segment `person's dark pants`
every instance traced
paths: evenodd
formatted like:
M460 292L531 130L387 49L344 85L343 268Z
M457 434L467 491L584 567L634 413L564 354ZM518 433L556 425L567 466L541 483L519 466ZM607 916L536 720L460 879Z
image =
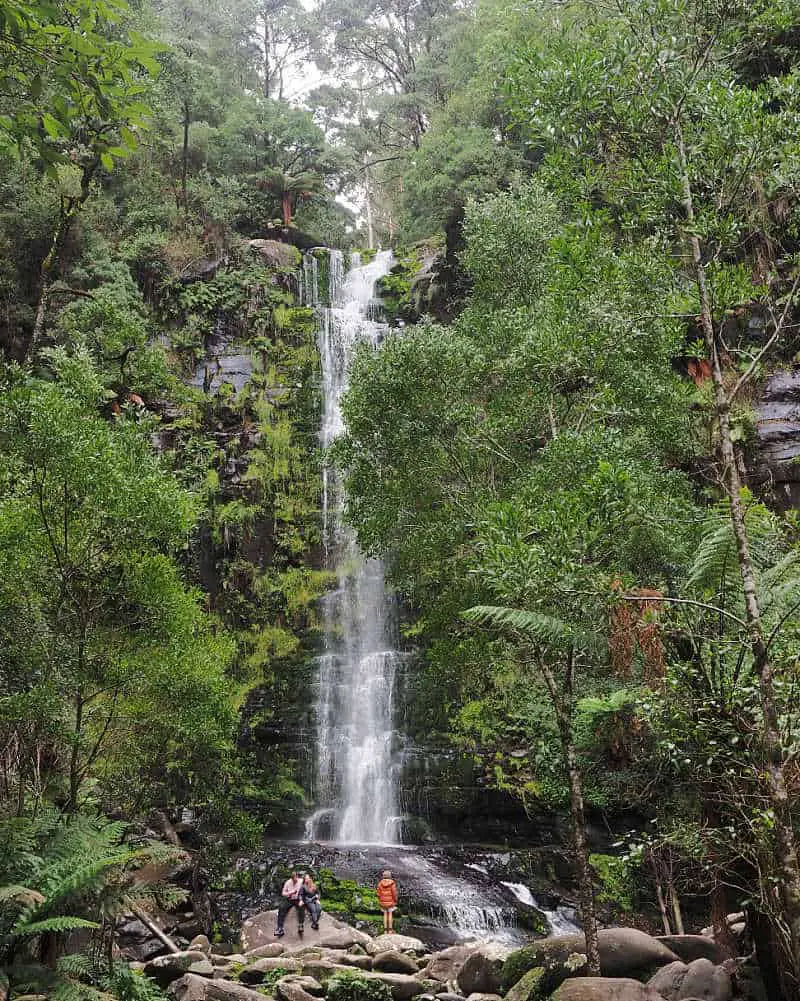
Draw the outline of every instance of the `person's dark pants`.
M312 925L318 925L322 910L321 904L319 898L317 897L307 900L307 906Z
M279 933L284 930L284 922L290 910L295 906L298 910L298 927L302 928L304 924L305 910L300 904L299 900L282 897L278 909L276 929Z

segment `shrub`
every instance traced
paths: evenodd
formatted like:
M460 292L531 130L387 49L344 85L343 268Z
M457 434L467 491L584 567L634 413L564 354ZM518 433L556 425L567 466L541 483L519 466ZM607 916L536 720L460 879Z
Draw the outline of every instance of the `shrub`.
M327 982L327 1001L391 1001L391 992L387 984L377 979L368 978L356 970L352 973L343 971L336 974Z

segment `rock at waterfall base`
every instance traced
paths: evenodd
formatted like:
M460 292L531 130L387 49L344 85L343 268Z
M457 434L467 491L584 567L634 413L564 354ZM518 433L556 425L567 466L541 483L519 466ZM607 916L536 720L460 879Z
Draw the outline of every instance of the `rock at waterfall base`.
M663 997L665 1001L687 1001L699 997L705 1001L731 1001L733 994L732 980L728 972L721 966L715 966L709 959L701 958L687 964L680 962L670 964L658 971L648 984Z
M281 1001L291 1001L286 991L282 989L289 984L298 984L305 992L313 997L322 997L325 993L325 988L317 981L312 977L297 975L290 975L278 981L275 988L276 997Z
M314 995L305 990L299 982L288 980L280 980L276 986L276 997L281 1001L314 1001Z
M373 942L370 936L339 921L324 913L320 916L319 929L315 930L310 927L310 922L306 921L303 936L298 931L297 913L293 909L286 918L284 937L275 936L275 929L277 918L277 909L259 913L243 923L241 931L242 951L248 953L269 944L282 944L285 949L296 947L316 947L346 949L356 944L367 947ZM377 951L386 951L387 946Z
M541 968L534 968L526 973L506 994L506 1001L538 1001L542 996L542 983L545 971Z
M400 952L394 951L386 951L375 955L372 960L372 969L379 972L414 974L418 972L418 964L413 958Z
M285 950L285 946L279 941L258 947L245 953L248 958L274 958L283 954Z
M341 962L349 966L365 971L370 971L373 967L373 958L367 955L362 955L351 953L346 953L341 956Z
M568 935L535 941L512 953L503 967L502 979L505 986L513 987L528 970L540 967L545 971L542 988L545 996L556 989L566 978L578 976L585 971L585 938L581 935ZM616 978L651 974L656 970L678 959L677 955L656 939L636 929L628 928L601 929L598 935L602 977Z
M259 959L249 965L240 973L239 978L243 983L254 984L263 982L265 975L275 970L284 970L288 973L300 973L302 969L302 963L296 959L278 958L267 958Z
M717 944L713 938L702 935L683 934L683 935L660 936L656 939L677 955L685 964L701 958L707 959L716 965L722 964L728 956L721 946Z
M478 946L467 958L456 977L459 989L468 996L474 993L494 994L501 990L504 966L511 953L510 949L497 943L488 942Z
M365 935L367 941L363 943L371 957L386 952L406 952L423 953L427 951L427 947L420 939L393 933L386 933L372 939Z
M552 996L554 1001L663 1001L660 995L650 987L634 979L622 978L582 977L566 980Z
M212 977L214 973L214 968L205 953L198 951L187 951L176 953L172 953L152 959L145 965L144 970L145 975L156 981L161 987L165 987L189 973L203 977Z
M222 980L213 980L192 974L188 974L173 982L168 989L168 996L175 1001L265 1001L265 996L238 983Z
M466 960L473 951L473 947L463 946L452 946L442 951L434 954L431 958L425 970L426 976L443 983L455 981Z

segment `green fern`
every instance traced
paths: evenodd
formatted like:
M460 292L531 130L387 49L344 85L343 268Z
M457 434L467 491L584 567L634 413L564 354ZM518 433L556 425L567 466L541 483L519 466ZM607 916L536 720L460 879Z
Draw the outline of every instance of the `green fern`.
M56 933L60 934L78 929L95 929L100 926L96 922L77 917L65 916L54 916L35 922L17 923L13 926L12 933L16 938L26 938L47 933Z
M476 606L462 613L465 620L476 624L524 634L539 644L552 648L565 650L575 647L585 650L593 650L599 647L597 637L575 628L563 620L542 613L502 606Z

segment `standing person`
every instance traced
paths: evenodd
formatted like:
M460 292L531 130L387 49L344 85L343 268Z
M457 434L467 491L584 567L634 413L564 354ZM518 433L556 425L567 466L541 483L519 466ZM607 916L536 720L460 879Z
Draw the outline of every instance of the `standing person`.
M319 919L322 911L320 899L320 893L318 888L310 874L305 874L300 894L301 901L308 910L311 920L311 928L318 931L319 925Z
M281 937L285 934L284 927L286 916L293 907L298 908L298 934L302 935L304 930L304 907L300 897L303 881L295 869L286 881L281 892L281 900L279 904L275 933L275 937Z
M393 913L397 907L398 897L397 885L395 881L392 877L391 871L386 870L382 873L382 877L377 886L377 894L379 903L383 912L384 932L390 934L393 930Z

